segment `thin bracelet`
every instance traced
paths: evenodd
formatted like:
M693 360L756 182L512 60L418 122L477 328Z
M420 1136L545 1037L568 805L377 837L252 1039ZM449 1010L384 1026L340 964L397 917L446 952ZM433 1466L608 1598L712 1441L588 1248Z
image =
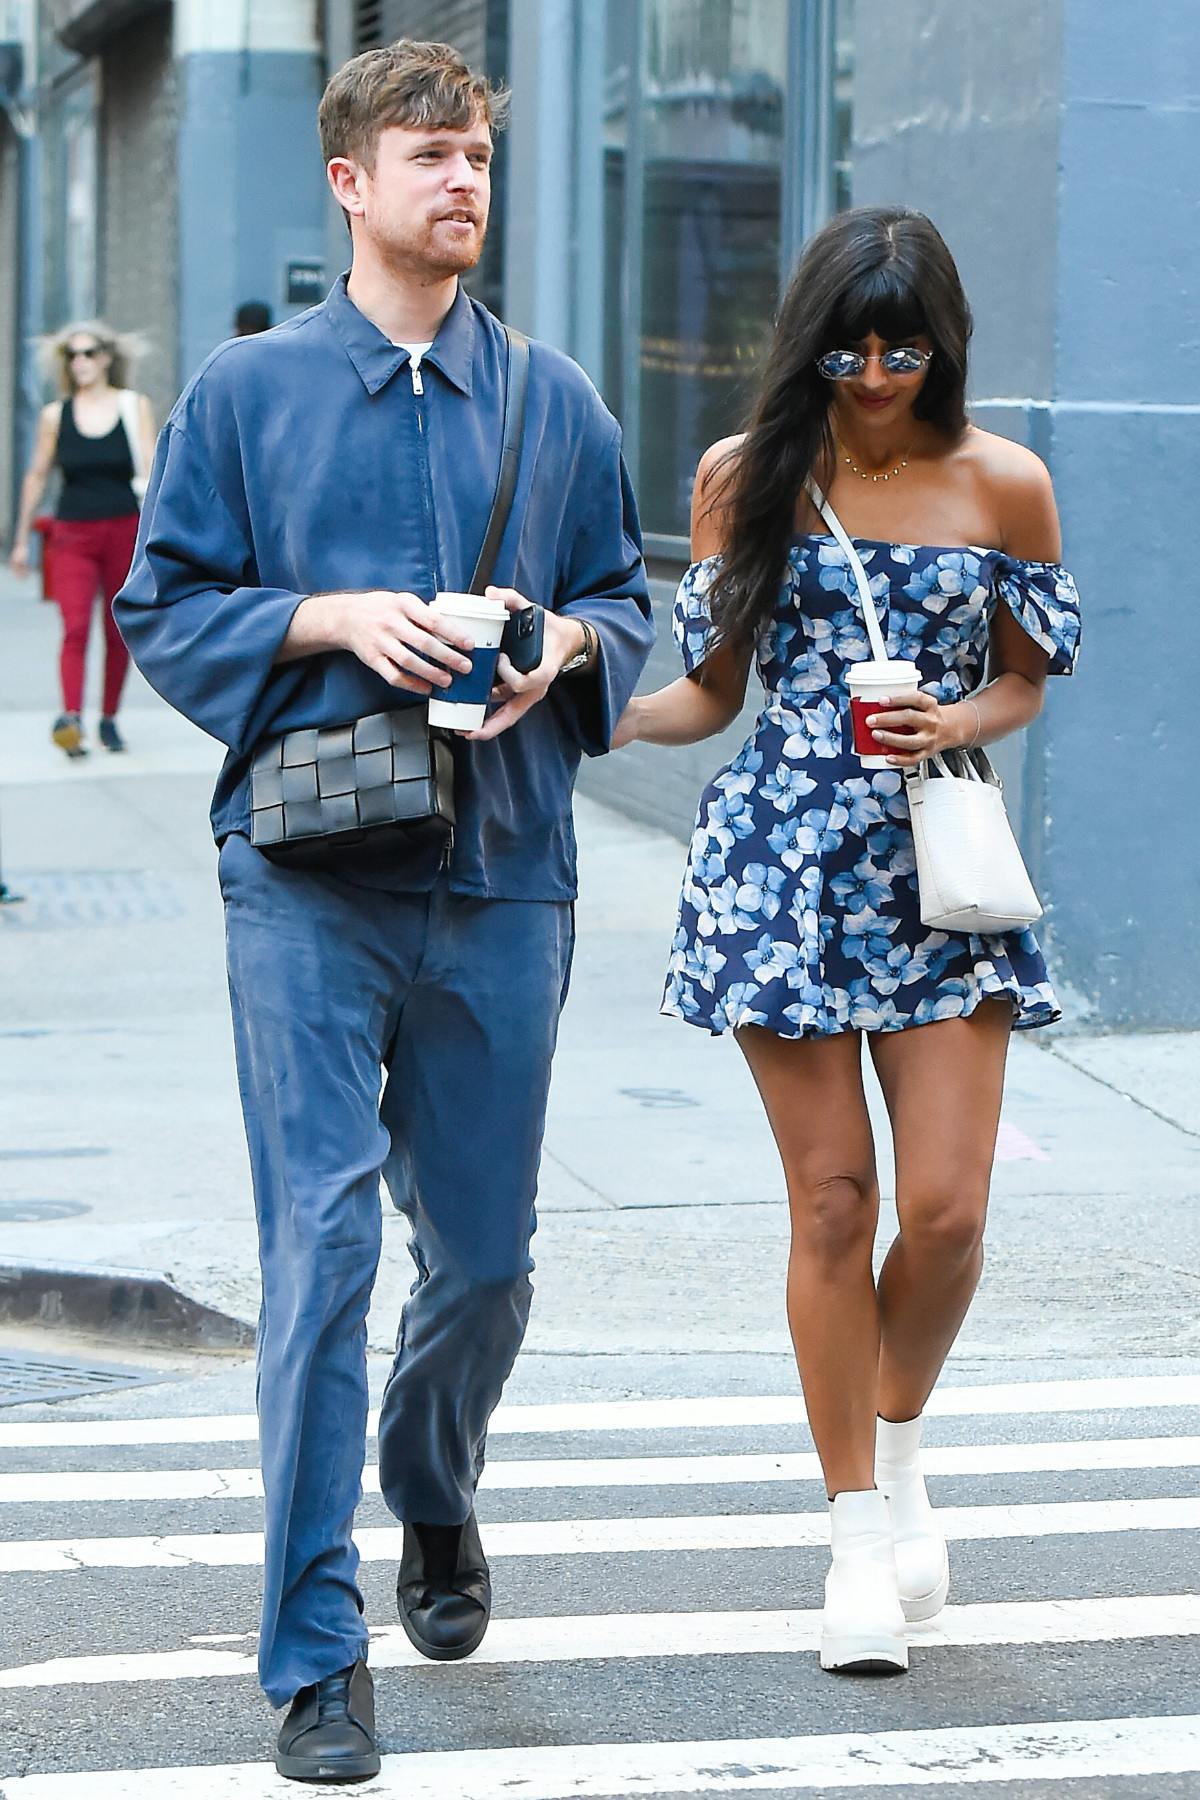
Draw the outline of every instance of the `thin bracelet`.
M587 672L594 666L599 646L599 637L594 627L586 620L580 619L580 623L584 634L584 661L580 662L570 673L582 674Z
M969 750L977 745L981 733L982 723L980 711L975 700L969 697L964 697L964 703L970 705L975 713L976 725L972 738L965 748Z

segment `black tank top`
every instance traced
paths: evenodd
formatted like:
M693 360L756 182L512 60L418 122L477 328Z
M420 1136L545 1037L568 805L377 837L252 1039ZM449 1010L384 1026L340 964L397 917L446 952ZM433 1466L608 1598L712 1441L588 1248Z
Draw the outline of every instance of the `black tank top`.
M138 503L131 484L135 469L127 435L120 417L110 432L102 438L87 437L79 431L74 418L72 398L66 398L62 406L56 456L63 480L57 515L60 520L83 521L127 517L138 512Z

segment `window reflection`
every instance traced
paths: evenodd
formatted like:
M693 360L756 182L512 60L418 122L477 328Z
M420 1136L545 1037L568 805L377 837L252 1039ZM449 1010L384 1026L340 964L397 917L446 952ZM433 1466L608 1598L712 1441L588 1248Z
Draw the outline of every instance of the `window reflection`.
M744 407L749 380L767 336L778 297L780 250L780 186L787 37L787 0L641 0L609 0L605 178L607 261L605 393L623 418L635 398L639 455L636 475L645 528L652 533L686 535L692 479L706 444L736 428ZM631 173L640 175L640 216L630 221ZM623 316L633 327L635 367L618 324Z
M756 364L777 303L780 253L780 172L787 20L784 0L737 0L724 4L688 4L686 0L654 0L647 8L645 79L640 492L652 530L686 534L694 468L705 446L740 423L748 375Z
M798 238L826 213L852 205L852 109L854 0L819 0L837 47L833 67L816 69L800 47L811 40L797 0L606 0L603 129L603 393L622 423L646 531L653 536L687 536L691 481L705 446L739 427L779 301L781 266L793 264L800 242L782 243L786 155L788 232ZM814 147L802 127L808 106L830 125L830 140Z

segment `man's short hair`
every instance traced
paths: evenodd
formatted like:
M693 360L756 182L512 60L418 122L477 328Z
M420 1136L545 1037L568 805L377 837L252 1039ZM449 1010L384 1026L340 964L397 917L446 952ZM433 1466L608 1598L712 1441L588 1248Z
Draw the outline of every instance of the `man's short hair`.
M335 156L347 156L373 172L380 132L389 127L464 130L481 120L493 134L507 124L509 91L472 69L454 47L438 42L401 39L358 55L336 72L327 83L318 114L322 153L326 164Z

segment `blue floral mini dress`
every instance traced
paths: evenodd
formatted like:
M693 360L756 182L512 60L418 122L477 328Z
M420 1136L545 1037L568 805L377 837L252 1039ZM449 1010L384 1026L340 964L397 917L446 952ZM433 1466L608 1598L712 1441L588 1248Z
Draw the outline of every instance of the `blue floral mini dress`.
M687 864L662 1011L717 1034L756 1024L790 1039L856 1030L891 1031L970 1013L987 996L1009 996L1018 1029L1050 1024L1061 1015L1033 931L984 936L934 930L922 924L907 799L900 770L866 770L852 750L846 666L871 656L852 570L834 538L810 533L793 540L774 615L756 647L765 703L749 740L702 794ZM1048 653L1050 674L1071 673L1080 636L1078 593L1071 575L1059 565L1018 560L990 548L947 549L856 539L887 636L888 655L917 663L923 689L948 703L976 689L984 671L990 618L997 605L1007 605L1021 626ZM714 641L707 599L720 559L714 556L689 567L675 597L674 631L689 673L700 665Z

